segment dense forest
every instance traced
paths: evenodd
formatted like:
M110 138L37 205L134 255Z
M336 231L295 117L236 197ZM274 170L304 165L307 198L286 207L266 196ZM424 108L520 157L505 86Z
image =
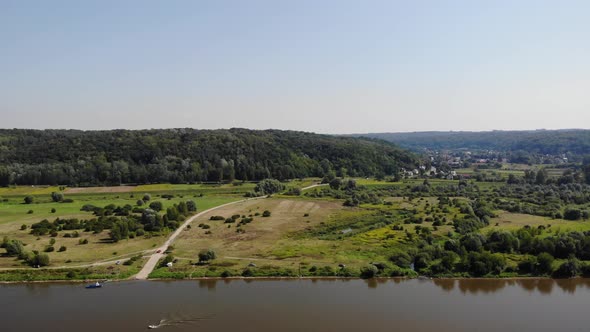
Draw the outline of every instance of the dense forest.
M537 130L533 131L500 131L478 132L424 132L402 133L375 133L359 135L353 135L382 139L397 144L402 147L417 151L425 149L436 150L442 150L446 149L453 150L459 149L490 150L508 152L524 151L531 153L550 155L566 154L576 156L582 156L590 153L590 130Z
M273 130L260 131L243 129L211 130L182 129L89 131L69 130L38 130L6 129L0 131L0 186L16 185L61 185L80 186L132 184L169 182L174 183L213 182L240 180L259 180L272 177L280 180L323 175L332 173L342 176L360 176L393 175L402 167L413 167L417 163L414 155L387 142L361 138L337 137L301 132Z

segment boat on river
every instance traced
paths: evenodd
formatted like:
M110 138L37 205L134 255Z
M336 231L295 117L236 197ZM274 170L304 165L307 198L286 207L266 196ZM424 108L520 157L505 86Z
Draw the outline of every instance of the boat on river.
M94 283L96 284L90 284L85 287L86 288L88 289L101 288L103 285L98 282Z

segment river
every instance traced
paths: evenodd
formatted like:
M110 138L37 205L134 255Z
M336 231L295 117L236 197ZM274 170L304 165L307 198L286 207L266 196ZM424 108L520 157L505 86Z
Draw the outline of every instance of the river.
M85 289L83 284L40 283L36 284L1 284L0 288L2 331L110 331L146 331L149 324L161 324L157 331L368 331L585 331L590 329L590 279L551 280L304 280L207 280L185 281L135 281L108 283L101 289Z

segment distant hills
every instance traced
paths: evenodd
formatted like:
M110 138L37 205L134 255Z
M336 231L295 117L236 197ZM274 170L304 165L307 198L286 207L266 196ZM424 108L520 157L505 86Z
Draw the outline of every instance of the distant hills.
M452 150L460 149L491 150L505 152L525 151L530 153L554 155L567 154L581 156L590 154L590 130L572 129L568 130L551 130L517 131L457 132L423 132L401 133L379 133L357 134L350 136L381 139L415 151L423 151L424 149L437 150L447 149Z
M345 176L393 175L402 167L415 167L418 161L413 154L388 142L364 138L340 137L292 131L232 129L226 130L206 130L184 129L81 131L77 130L48 130L0 129L0 185L18 184L23 185L79 185L84 186L129 183L166 183L211 182L241 180L258 180L269 177L285 179L325 175L329 173Z

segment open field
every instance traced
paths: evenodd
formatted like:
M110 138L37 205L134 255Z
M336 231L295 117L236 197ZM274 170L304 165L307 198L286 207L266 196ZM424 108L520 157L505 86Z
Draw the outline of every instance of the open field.
M76 194L116 194L133 193L137 194L146 193L175 193L179 194L183 192L186 194L214 193L219 194L242 194L252 190L256 184L250 183L235 182L230 184L156 184L132 186L127 185L119 186L97 187L67 187L62 191L65 195ZM10 187L0 188L0 197L5 197L31 195L33 196L44 195L48 195L54 192L61 192L60 187L56 186L18 186L16 187ZM299 183L299 181L293 181L293 183Z
M0 202L0 238L6 236L12 239L19 240L26 244L26 249L30 251L42 251L48 246L51 239L55 240L55 251L48 253L52 266L63 266L89 264L99 261L121 259L126 258L156 247L165 241L167 233L163 232L132 239L125 239L115 243L108 243L108 229L98 233L78 231L81 237L63 237L67 233L73 233L73 231L60 231L56 237L46 235L38 237L30 234L30 225L45 219L52 221L58 218L67 218L90 219L95 218L91 212L80 211L82 206L88 204L101 207L111 204L122 206L127 204L135 206L136 202L143 195L87 194L69 194L65 197L73 199L74 203L61 203L51 202L48 197L37 197L38 203L28 204L21 203L22 197L15 197L5 202ZM204 210L225 203L240 199L240 196L224 195L215 195L199 197L178 195L170 199L161 199L159 194L152 193L152 201L161 201L165 209L173 204L190 199L196 202L198 210ZM0 267L23 267L22 262L8 257L0 257ZM66 246L67 250L63 252L56 251L62 246ZM88 240L88 244L79 244L79 240ZM21 230L21 225L27 225L27 230ZM53 208L56 212L52 213Z
M161 268L153 273L151 277L186 277L215 276L225 270L238 275L252 263L256 265L257 272L264 274L266 269L270 275L289 272L297 274L300 266L308 270L311 266L338 269L338 264L345 264L349 270L357 270L371 261L387 261L390 248L403 247L408 244L404 230L392 230L391 224L402 224L394 212L407 207L424 208L426 204L433 204L436 199L416 200L412 203L401 198L393 198L394 206L368 205L361 208L351 208L343 207L341 202L326 200L292 199L275 198L251 202L239 203L226 208L217 210L194 221L192 225L205 224L211 228L203 229L194 227L182 233L174 244L174 256L179 260L173 268ZM233 215L248 216L253 215L254 221L240 227L245 233L237 233L237 222L229 224L222 220L216 221L208 220L212 215L219 215L227 218ZM190 264L198 261L198 252L204 249L213 249L219 258L209 266L197 266ZM442 236L452 230L452 226L440 226L434 233L435 236ZM271 217L266 218L255 215L266 210L271 211ZM413 233L418 225L404 225L406 229ZM392 211L390 216L384 215L382 211Z
M57 186L26 186L0 187L0 197L5 197L31 195L33 196L44 195L49 195L53 192L61 192L66 195L91 194L116 194L133 193L137 194L146 193L175 193L179 194L183 192L187 194L202 193L229 194L242 194L251 190L255 187L255 183L251 182L233 182L235 183L217 184L155 184L131 186L132 185L93 187L62 187L63 191ZM321 182L320 178L293 179L287 183L287 187L297 187L302 188ZM373 182L368 180L366 182Z
M525 226L537 227L540 226L551 227L552 232L558 232L579 231L581 232L590 230L590 223L581 221L571 221L560 219L554 219L546 217L500 211L496 211L498 218L492 218L489 226L482 228L481 232L486 232L498 228L509 230L516 230Z
M265 199L235 204L222 209L215 210L195 220L191 229L182 233L174 244L174 255L182 259L187 263L191 260L196 261L198 252L203 249L214 249L221 260L236 267L246 267L249 263L254 261L283 267L288 266L292 267L300 262L303 255L307 256L307 260L328 261L332 262L334 258L327 258L328 252L322 254L318 247L325 246L328 250L326 243L304 240L292 240L288 238L289 234L324 222L333 214L344 209L340 203L323 201L315 202L297 199ZM237 214L247 216L252 215L254 220L246 225L238 227L239 219L236 223L228 224L221 220L215 221L209 220L212 215L230 217ZM256 216L266 210L271 211L271 217ZM201 223L211 226L206 230L196 226ZM236 229L243 229L244 233L237 233Z
M194 220L190 227L186 227L172 244L171 254L175 260L172 267L157 267L149 278L175 278L233 276L242 275L249 271L255 276L324 276L328 275L355 276L370 263L386 263L388 273L396 268L391 257L404 252L417 252L418 244L432 248L443 245L449 239L462 239L453 222L469 216L462 208L474 202L464 196L448 196L451 200L458 198L456 203L443 203L432 194L435 188L453 191L460 182L456 180L427 179L432 193L413 192L413 188L424 184L424 179L413 179L400 182L388 182L371 179L356 179L359 195L380 194L378 201L366 201L355 207L344 207L345 195L341 190L334 196L328 186L318 187L305 191L318 193L324 191L328 194L315 197L277 194L270 198L241 202L208 212ZM65 279L101 277L123 278L136 274L147 259L141 259L131 267L118 267L114 262L118 260L122 262L131 257L151 254L163 246L171 233L169 229L113 243L108 242L109 229L98 233L79 231L80 237L64 237L74 231L59 231L57 236L44 235L38 237L30 234L30 225L44 219L67 218L90 219L96 217L90 212L79 211L86 204L102 207L110 204L135 206L145 193L151 194L151 201L161 201L164 209L182 201L193 200L200 211L244 198L244 193L253 190L254 184L246 183L241 185L173 185L165 184L130 187L74 188L63 191L65 198L72 199L72 203L56 203L51 200L51 192L60 189L56 187L38 188L21 187L6 189L0 201L0 236L22 241L27 251L44 251L53 239L55 251L48 253L51 263L48 269L15 271L26 267L22 262L9 257L0 257L0 280L22 280L63 279L68 270L75 270L76 276ZM485 234L498 230L515 231L525 226L546 227L542 237L573 231L590 231L590 223L494 210L497 217L489 220L489 225L475 231ZM477 186L476 191L486 197L505 184L498 182L469 182L468 186ZM212 248L217 257L208 264L197 264L199 251ZM318 183L320 179L305 179L288 182L287 187L304 188ZM522 254L502 253L513 270L523 258ZM23 197L30 194L35 190L33 204L24 204ZM209 220L213 216L223 216L222 220ZM556 266L564 261L562 257L554 262ZM270 217L263 217L264 210L270 212ZM61 245L68 249L59 253ZM432 265L440 261L432 258ZM85 239L88 244L78 244ZM173 197L161 198L165 194Z

